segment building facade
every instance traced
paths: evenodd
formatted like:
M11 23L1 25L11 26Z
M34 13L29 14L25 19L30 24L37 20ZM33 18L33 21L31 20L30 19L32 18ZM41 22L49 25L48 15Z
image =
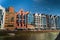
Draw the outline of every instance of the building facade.
M56 24L56 28L59 29L60 29L60 16L57 16L55 20Z
M55 15L41 14L36 13L34 14L29 14L29 12L25 12L22 8L19 12L15 12L13 7L9 7L6 11L5 8L3 8L0 4L0 29L14 30L17 29L28 29L26 28L35 29L33 28L41 30L39 29L41 29L45 30L43 29L49 29L47 30L54 29L52 30L60 29L60 16Z
M42 29L46 29L47 25L46 16L45 14L40 14L36 13L35 15L34 13L34 24L36 28Z
M19 29L26 29L27 28L28 20L28 16L29 12L24 12L22 8L20 11L16 13L15 17L16 19L15 24L16 22L16 28Z
M32 24L34 24L33 20L34 22L34 18L33 14L28 14L28 24L34 25Z
M52 14L51 19L51 29L56 29L56 16L53 16Z
M34 24L35 28L40 28L40 22L38 14L36 13L37 14L33 14L34 18Z
M33 20L34 18L34 27L40 29L48 29L48 30L52 29L53 30L60 29L60 16L53 15L41 14L36 13L32 15L34 16Z
M56 16L52 15L46 15L47 21L47 25L48 29L56 29L56 21L55 23Z
M13 7L9 7L7 11L6 12L5 17L5 21L4 28L8 30L14 30L15 28L15 19L16 21L15 16L14 8Z
M0 29L4 29L4 25L5 21L4 22L5 18L4 20L5 16L5 8L0 5Z
M47 22L46 15L45 14L41 14L39 15L40 17L41 22L40 20L40 26L42 29L46 29L47 27Z

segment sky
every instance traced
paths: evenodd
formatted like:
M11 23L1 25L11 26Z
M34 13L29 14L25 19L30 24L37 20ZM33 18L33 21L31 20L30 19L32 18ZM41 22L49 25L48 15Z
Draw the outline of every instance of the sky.
M31 14L36 13L43 13L47 14L60 15L60 0L0 0L0 5L1 5L6 8L11 7L9 6L13 6L16 12L17 12L21 9L23 9L25 11L29 11Z

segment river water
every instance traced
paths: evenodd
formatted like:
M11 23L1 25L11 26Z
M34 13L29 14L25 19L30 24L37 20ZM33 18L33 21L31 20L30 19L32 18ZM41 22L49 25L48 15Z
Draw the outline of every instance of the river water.
M42 32L35 33L31 32L33 33L29 32L21 32L23 33L18 33L14 36L0 36L0 40L55 40L57 36L59 33L60 32L50 32L40 33Z

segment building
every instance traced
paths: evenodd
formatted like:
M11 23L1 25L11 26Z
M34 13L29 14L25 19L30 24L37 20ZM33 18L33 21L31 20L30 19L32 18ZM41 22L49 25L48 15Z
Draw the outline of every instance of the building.
M57 16L55 20L56 24L56 29L60 29L60 16Z
M34 24L34 18L33 14L28 14L28 24L34 25L32 24Z
M44 14L40 14L36 13L35 15L34 13L34 22L35 28L41 29L45 29L47 26L46 15Z
M48 29L56 29L56 25L55 20L56 16L52 15L46 15L47 21L47 25Z
M0 4L0 29L14 30L17 29L32 29L43 30L47 30L48 29L49 30L54 29L52 30L60 29L60 16L55 15L41 14L36 13L34 14L29 14L29 12L25 12L22 8L19 12L15 12L13 7L9 7L9 8L5 10L5 8L3 8Z
M27 28L28 20L28 16L29 12L24 12L22 8L19 12L17 12L15 16L16 20L15 22L17 30L18 29L26 29Z
M35 28L33 24L34 24L34 18L33 14L28 14L28 25L27 26L28 30L34 30Z
M39 15L40 19L40 28L43 29L47 29L48 28L47 25L47 19L45 14L41 14Z
M47 15L47 25L48 29L52 29L55 30L56 28L56 17L58 16L51 15Z
M40 22L38 14L36 13L37 14L33 14L34 18L34 25L36 29L39 28L40 28ZM38 20L39 20L39 21L38 22Z
M4 25L5 21L4 22L5 18L4 20L5 16L5 8L0 5L0 29L4 29Z
M60 17L55 15L53 15L41 14L36 13L32 16L34 16L33 20L34 18L34 27L38 29L43 29L47 30L48 28L48 30L53 29L51 30L56 30L57 27L57 29L60 28Z
M4 28L8 30L14 30L15 28L15 19L16 21L15 16L14 8L13 7L9 7L6 11L5 17L5 21Z
M51 27L51 15L46 15L46 20L47 24L46 22L47 28L48 29L52 28Z

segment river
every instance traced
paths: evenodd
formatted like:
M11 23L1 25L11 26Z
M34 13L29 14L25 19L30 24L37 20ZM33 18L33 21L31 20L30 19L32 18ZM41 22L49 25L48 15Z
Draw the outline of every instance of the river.
M19 32L21 33L16 33L16 35L14 36L0 36L0 40L55 40L57 36L59 33L60 32Z

